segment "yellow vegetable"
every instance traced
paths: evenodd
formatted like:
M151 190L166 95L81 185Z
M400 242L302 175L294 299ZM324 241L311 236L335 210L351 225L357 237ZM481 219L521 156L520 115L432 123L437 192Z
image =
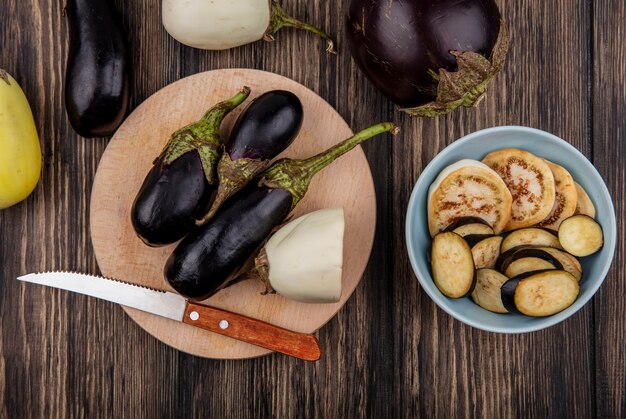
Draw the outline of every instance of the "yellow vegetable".
M40 177L42 160L39 140L32 113L26 97L17 82L5 71L0 68L0 210L13 205L29 196L37 184Z

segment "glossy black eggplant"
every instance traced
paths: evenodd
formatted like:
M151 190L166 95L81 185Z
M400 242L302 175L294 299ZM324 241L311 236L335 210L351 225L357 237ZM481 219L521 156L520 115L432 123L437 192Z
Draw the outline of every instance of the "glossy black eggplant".
M71 125L78 134L85 138L111 136L123 121L127 111L129 99L129 64L126 45L122 30L114 15L108 0L67 0L65 9L70 29L69 33L70 41L65 81L65 95L66 109Z
M214 106L198 121L180 129L174 133L146 177L134 201L131 211L131 221L136 234L148 245L157 246L173 243L186 235L194 224L196 219L204 213L214 198L217 190L216 168L224 146L218 131L223 118L245 100L250 91L247 87L231 98Z
M231 196L267 167L272 159L282 152L291 144L298 134L302 125L303 117L303 107L297 96L290 92L282 90L276 90L265 93L253 100L238 118L232 130L223 154L218 165L218 174L219 184L217 194L210 209L197 224L203 224L214 215L218 208Z
M446 113L459 106L472 106L480 100L493 76L502 68L509 43L509 36L502 22L495 0L391 0L387 1L369 0L352 0L349 8L346 27L349 46L353 58L375 87L410 114L421 116L435 116Z
M238 192L223 204L212 219L202 226L198 227L181 241L167 260L164 271L165 278L176 291L193 300L202 300L211 296L228 284L261 246L263 242L304 196L314 175L338 158L372 136L386 132L396 133L398 129L394 124L386 122L378 124L360 132L348 139L315 156L304 160L282 159L273 164L260 177Z

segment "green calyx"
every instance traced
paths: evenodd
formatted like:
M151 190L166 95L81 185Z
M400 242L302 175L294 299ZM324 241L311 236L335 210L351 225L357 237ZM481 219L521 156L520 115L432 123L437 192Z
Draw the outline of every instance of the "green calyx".
M199 154L205 176L209 184L213 184L216 180L215 172L223 147L223 142L219 134L220 125L225 116L241 104L249 95L251 90L247 87L243 87L235 96L217 104L207 111L201 119L182 128L173 133L161 154L164 164L168 165L186 153L195 151Z
M483 98L489 84L495 75L502 69L510 42L510 35L505 25L501 22L498 36L492 52L491 60L487 59L483 55L469 51L450 51L457 61L458 71L450 72L440 68L438 73L432 75L439 81L436 100L414 108L405 108L401 110L411 115L425 117L435 117L449 112L461 106L468 107L476 106Z
M202 225L212 218L221 205L231 196L245 185L258 174L268 167L270 161L266 160L246 158L241 158L233 161L228 153L224 152L221 157L217 166L217 172L219 181L217 193L209 211L201 219L196 221L196 225Z
M271 10L270 23L263 38L267 41L274 41L274 35L283 27L291 27L306 30L315 34L325 40L326 40L327 46L326 51L335 55L336 53L334 42L330 36L319 28L294 18L290 16L285 12L277 1L273 0L271 3Z
M260 185L276 189L284 189L290 192L292 196L292 210L297 204L307 191L313 176L338 158L366 140L374 136L385 132L389 132L394 135L399 132L399 128L394 124L390 122L383 122L370 127L362 131L321 153L307 159L302 160L288 159L282 159L276 162L261 175Z

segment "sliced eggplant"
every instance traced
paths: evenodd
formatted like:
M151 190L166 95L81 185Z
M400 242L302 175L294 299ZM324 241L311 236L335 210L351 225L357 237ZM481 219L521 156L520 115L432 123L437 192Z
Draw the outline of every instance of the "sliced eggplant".
M501 297L504 307L508 310L534 317L541 317L555 314L571 306L579 295L579 285L575 278L567 272L562 270L549 270L545 271L530 272L513 277L501 287Z
M490 235L488 236L494 235L493 229L488 225L480 223L470 223L456 228L452 231L464 237L471 235Z
M491 269L495 267L496 261L500 253L500 249L503 238L500 236L491 236L480 241L471 247L474 263L476 269L489 268Z
M501 254L496 263L495 268L499 271L505 273L511 263L518 259L530 257L534 257L543 259L549 262L557 269L563 269L563 267L559 260L550 254L550 253L538 248L529 246L519 246Z
M480 161L465 159L446 167L429 187L428 200L428 219L430 235L434 236L459 218L468 217L479 217L488 223L496 233L500 233L509 221L512 201L511 195L505 183L500 176Z
M564 251L558 249L546 247L541 247L537 248L544 251L550 254L558 260L562 265L564 270L571 274L575 277L577 281L581 280L583 272L582 267L580 263L577 258L570 254Z
M432 246L432 261L431 263L434 282L438 289L446 296L452 298L460 298L465 296L471 292L475 284L476 279L475 268L470 247L464 239L456 233L450 232L438 233L433 239Z
M555 202L549 216L538 224L539 226L554 229L558 229L562 221L573 215L575 211L577 203L577 192L573 178L567 170L561 166L544 159L553 173L555 185Z
M498 237L491 234L471 234L469 235L463 236L465 240L471 248L478 244L480 242L486 239L493 237Z
M581 185L575 182L575 186L577 191L577 203L574 215L580 214L587 215L592 218L595 218L595 208L587 192L583 189Z
M586 215L579 214L571 217L562 222L558 232L560 242L565 251L575 256L582 257L590 255L600 250L604 243L602 227L592 218Z
M471 295L472 298L476 304L489 311L497 313L508 313L508 310L503 305L501 297L501 286L510 279L493 269L478 269L476 273L477 278L475 287Z
M547 218L553 207L555 199L555 186L554 177L547 163L542 159L528 152L513 148L496 150L484 157L483 162L501 176L511 193L513 202L511 217L505 228L507 230L513 230L531 226L536 224Z
M458 228L468 224L481 224L489 226L489 223L483 219L479 217L471 216L466 216L458 219L453 222L445 228L444 232L453 231Z
M505 274L508 278L511 278L519 275L523 273L542 270L559 269L563 268L559 268L550 262L542 258L534 257L524 257L519 259L512 261L506 269Z
M534 227L530 227L511 232L503 241L501 251L503 253L513 248L524 245L552 247L562 249L562 247L557 236L545 229Z

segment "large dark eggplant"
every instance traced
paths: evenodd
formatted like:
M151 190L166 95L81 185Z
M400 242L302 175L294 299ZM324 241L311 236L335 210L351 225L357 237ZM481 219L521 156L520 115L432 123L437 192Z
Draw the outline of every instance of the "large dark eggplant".
M217 190L216 168L223 151L223 142L219 134L220 125L224 117L248 97L250 90L246 87L232 98L214 106L198 121L182 128L174 133L146 177L136 197L131 210L131 219L133 227L138 236L148 245L157 246L173 243L184 237L195 223L196 219L202 215L211 204Z
M254 254L270 234L286 217L306 193L312 177L339 157L374 135L389 131L395 133L399 130L394 124L388 122L375 125L362 131L322 153L304 160L282 159L278 161L265 171L258 180L252 182L234 195L221 206L214 217L202 226L195 229L182 240L168 259L164 271L165 279L176 291L193 300L202 300L211 296L227 285Z
M303 111L301 101L293 93L281 90L266 92L251 102L238 118L232 130L223 154L218 165L218 174L219 184L216 197L209 211L197 224L202 224L212 217L224 201L244 186L254 177L268 167L271 160L283 151L291 144L298 134L302 125L303 117Z
M347 17L347 33L351 54L360 68L380 91L410 114L421 116L436 116L450 111L460 106L473 106L481 99L491 79L502 68L508 47L509 37L494 0L352 0Z
M102 137L112 135L122 122L126 114L129 100L129 66L126 46L121 27L115 18L107 0L67 0L65 8L69 23L70 44L65 81L65 97L67 113L71 124L76 132L83 137Z

